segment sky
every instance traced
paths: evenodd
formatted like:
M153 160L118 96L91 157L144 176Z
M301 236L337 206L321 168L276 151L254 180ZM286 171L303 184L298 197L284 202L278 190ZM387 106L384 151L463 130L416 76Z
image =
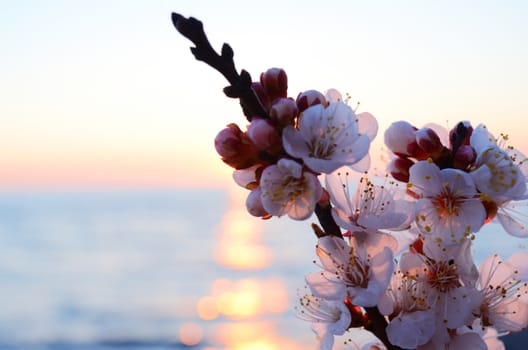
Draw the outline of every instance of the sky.
M360 102L360 111L370 111L378 120L381 129L372 152L379 150L384 129L393 121L406 120L419 127L430 122L451 126L462 120L486 124L493 133L509 133L512 144L527 153L528 67L528 3L521 1L337 1L324 3L317 1L203 1L58 0L42 1L2 1L0 16L0 189L53 188L142 188L221 187L230 180L231 172L218 158L213 146L214 137L226 124L234 122L244 127L245 120L236 100L226 98L221 91L227 83L219 73L193 58L189 50L191 43L174 30L170 18L171 11L202 20L213 47L219 49L224 41L234 49L237 68L249 71L255 81L263 70L273 67L283 67L289 76L289 95L294 97L303 90L336 88L351 95L353 104Z

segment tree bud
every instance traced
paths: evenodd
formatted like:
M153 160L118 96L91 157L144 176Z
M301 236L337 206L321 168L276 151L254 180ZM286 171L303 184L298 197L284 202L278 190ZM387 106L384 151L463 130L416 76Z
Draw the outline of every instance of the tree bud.
M279 98L272 106L270 112L270 116L271 120L275 121L280 127L284 127L292 124L294 120L298 113L297 105L293 99L287 98Z
M444 147L444 145L442 144L438 135L435 131L429 128L423 128L416 131L416 141L419 147L427 153L430 157L435 158L441 154Z
M219 132L214 141L215 147L218 153L222 158L225 163L237 169L242 169L247 168L255 164L257 160L255 147L247 135L243 132L240 129L237 124L231 123L226 128Z
M449 133L450 146L452 150L455 154L460 146L465 145L469 145L469 142L473 129L469 121L462 121L457 124Z
M461 145L457 150L454 157L454 167L460 169L465 170L469 168L473 164L476 159L477 154L473 147L469 145Z
M405 121L399 121L391 124L384 134L384 141L386 146L394 153L399 156L413 156L416 152L416 148L419 146L416 142L416 132L417 128L413 126L409 123Z
M321 104L326 105L326 99L324 95L320 92L316 90L308 90L299 94L296 100L297 106L300 113L305 110L309 107L314 105Z
M268 111L271 105L271 103L270 99L261 83L257 82L253 82L251 86L265 110L267 110Z
M262 73L260 77L260 81L265 91L269 97L271 102L272 101L277 98L281 98L287 97L288 82L286 72L281 68L269 68L266 72Z
M248 128L247 134L249 138L258 150L271 150L275 149L280 148L281 144L281 140L278 132L276 128L271 124L269 120L258 118L254 118L251 122Z
M392 177L397 180L403 182L407 183L409 180L409 169L414 163L413 161L407 158L398 157L393 159L388 166L388 170Z

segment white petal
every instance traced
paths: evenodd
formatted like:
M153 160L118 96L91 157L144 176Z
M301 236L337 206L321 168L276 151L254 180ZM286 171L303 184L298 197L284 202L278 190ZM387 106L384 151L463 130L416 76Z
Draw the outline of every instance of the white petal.
M433 195L440 192L442 189L442 178L439 167L432 163L425 161L419 161L412 166L409 170L410 177L409 179L409 183L412 184L412 191L427 196Z
M322 272L316 272L310 273L305 276L305 280L313 294L318 297L325 299L332 300L344 300L346 293L346 288L344 284L339 281L334 281L332 280L335 276L324 271Z
M497 218L506 232L513 236L523 238L528 237L528 229L525 224L518 219L513 217L505 208L501 208L497 214Z
M394 345L407 349L413 349L428 342L434 334L436 328L434 315L428 311L417 311L410 313L406 313L395 318L391 321L386 330L389 341Z
M296 129L292 126L288 126L283 129L282 139L284 148L287 153L293 157L299 158L303 158L309 154L309 149L307 144L301 135L300 131Z
M372 141L376 137L378 130L378 125L377 121L373 115L367 112L364 112L356 115L358 121L358 125L359 133L364 134Z

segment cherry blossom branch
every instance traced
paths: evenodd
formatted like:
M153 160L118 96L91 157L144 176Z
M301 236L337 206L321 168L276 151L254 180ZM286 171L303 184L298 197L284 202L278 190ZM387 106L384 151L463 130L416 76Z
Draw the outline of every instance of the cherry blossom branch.
M343 238L340 228L335 221L332 216L331 211L331 206L330 202L322 202L324 203L318 202L315 208L315 213L323 230L323 233L318 232L314 230L314 231L318 237L329 235L333 235L338 237Z
M238 98L244 114L250 122L253 117L267 118L268 114L251 86L252 82L250 74L243 69L240 74L236 70L233 58L234 54L233 49L226 43L223 44L220 55L213 49L204 31L202 22L192 17L186 18L177 13L172 13L172 21L177 31L196 45L190 49L196 60L202 61L212 67L223 75L228 80L231 85L224 88L224 93L229 97L234 98Z

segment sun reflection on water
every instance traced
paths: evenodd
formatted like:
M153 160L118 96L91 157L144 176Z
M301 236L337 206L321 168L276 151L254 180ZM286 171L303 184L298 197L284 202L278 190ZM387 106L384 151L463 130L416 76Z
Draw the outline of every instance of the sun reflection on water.
M270 248L260 242L262 231L262 224L259 220L249 216L242 201L242 205L231 204L220 224L217 231L218 239L218 243L215 250L215 261L220 265L235 269L262 269L269 266L272 260Z
M214 258L217 264L232 270L248 271L242 278L236 279L219 276L212 281L208 294L200 297L196 303L196 312L203 327L203 343L208 345L207 349L252 350L306 349L306 344L302 345L291 340L281 331L277 320L291 308L286 281L278 276L258 277L258 271L264 271L272 265L272 255L269 247L262 242L262 222L249 216L245 209L245 193L232 192L227 211L214 233L217 240Z

